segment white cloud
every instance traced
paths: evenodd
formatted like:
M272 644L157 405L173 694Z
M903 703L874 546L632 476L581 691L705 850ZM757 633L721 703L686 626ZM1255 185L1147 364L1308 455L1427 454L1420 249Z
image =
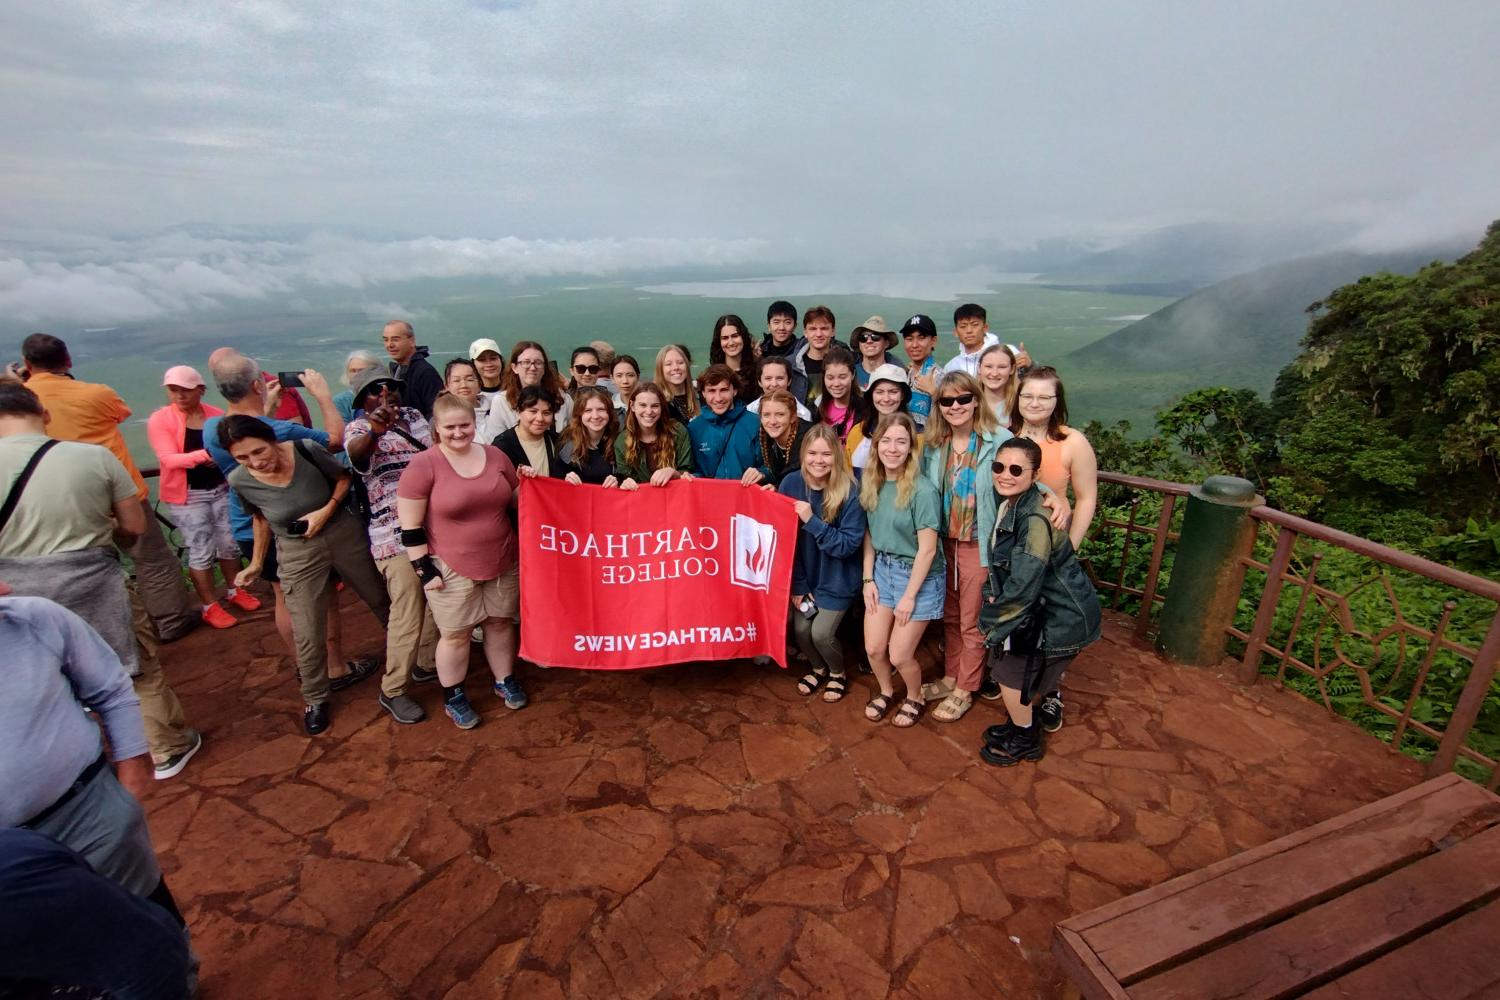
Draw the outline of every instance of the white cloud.
M72 241L61 251L29 246L22 256L0 256L0 315L19 321L112 322L137 321L316 287L371 288L402 280L485 276L512 281L575 274L596 277L683 266L743 265L760 259L768 248L756 240L648 239L549 241L424 238L382 242L317 231L297 240L239 240L174 232L133 241ZM410 314L401 304L388 302L367 306L383 316Z

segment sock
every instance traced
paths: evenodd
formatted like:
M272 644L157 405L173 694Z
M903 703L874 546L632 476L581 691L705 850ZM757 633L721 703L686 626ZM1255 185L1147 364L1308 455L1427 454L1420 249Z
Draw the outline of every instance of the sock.
M443 685L442 689L445 701L452 701L463 697L463 693L462 684L454 685Z

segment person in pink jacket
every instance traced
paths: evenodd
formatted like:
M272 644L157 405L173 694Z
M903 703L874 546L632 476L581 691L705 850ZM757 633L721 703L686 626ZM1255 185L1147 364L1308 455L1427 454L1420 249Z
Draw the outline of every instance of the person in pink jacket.
M213 571L216 561L228 586L226 601L247 612L260 608L260 601L246 591L235 589L232 582L241 569L241 553L229 527L228 502L229 486L203 444L204 421L224 412L202 402L206 384L200 374L186 364L169 368L163 380L170 404L155 411L148 420L148 437L160 465L159 499L169 507L169 516L183 536L188 552L189 575L203 604L202 619L213 628L230 628L238 622L218 600Z

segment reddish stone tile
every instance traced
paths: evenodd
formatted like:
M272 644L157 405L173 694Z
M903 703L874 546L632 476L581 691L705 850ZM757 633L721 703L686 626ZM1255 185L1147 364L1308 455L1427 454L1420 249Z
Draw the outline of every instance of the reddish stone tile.
M837 810L843 815L848 815L854 808L859 806L863 797L862 787L847 759L836 757L791 781L791 788L808 806L820 813L831 814Z
M1083 913L1120 898L1125 894L1123 890L1076 871L1069 871L1067 878L1067 900L1072 914Z
M630 892L654 870L673 846L671 824L657 812L622 805L553 817L520 817L490 829L487 835L490 856L496 866L521 882L558 891L571 891L598 886L620 893Z
M309 857L303 862L298 883L298 902L304 903L323 917L325 927L340 939L366 928L380 909L403 896L421 877L421 872L409 866L330 858Z
M910 996L948 1000L989 1000L1007 994L1011 984L998 982L992 975L988 962L981 961L965 950L950 936L944 935L922 950L906 979L906 985Z
M806 986L806 992L797 995L813 995L831 1000L842 997L852 1000L885 996L890 988L890 975L860 947L826 921L814 915L809 915L797 940L789 970Z
M702 812L714 812L728 807L734 800L734 795L723 785L690 764L683 764L672 768L664 774L650 782L647 797L655 808L667 811L680 807Z
M224 799L207 797L184 830L174 853L179 863L173 879L184 886L196 886L198 892L242 894L291 878L305 853L304 845L283 831Z
M1191 826L1186 834L1171 850L1167 856L1169 861L1178 871L1185 872L1201 868L1227 857L1229 852L1219 825L1214 820L1205 820Z
M303 770L301 776L336 793L360 799L373 799L383 794L387 788L389 775L389 762L383 758L377 758L342 748L331 752Z
M474 846L474 837L454 820L449 809L445 806L433 805L426 812L408 838L402 850L402 854L424 870L434 870L456 857L470 852Z
M1076 843L1071 848L1071 853L1080 867L1117 886L1138 889L1164 881L1173 873L1159 855L1137 842L1120 843Z
M899 967L939 929L944 928L959 914L958 902L947 882L941 878L912 868L905 868L900 872L895 912L892 926L891 967Z
M584 896L551 897L542 904L540 917L527 945L527 955L551 969L559 966L573 948L582 938L585 930L595 917L598 909L597 902Z
M971 957L980 962L1003 988L988 995L997 998L1047 998L1063 996L1063 981L1054 963L1047 963L1046 968L1055 977L1050 981L1039 973L1039 967L1031 962L1016 943L1012 941L1004 926L980 923L965 923L953 927L950 935Z
M794 865L772 873L749 896L751 901L763 904L786 904L818 909L844 909L846 904L846 883L862 861L858 856L838 860L831 866Z
M589 945L607 967L608 978L599 978L599 966L575 965L569 983L569 996L653 997L694 968L703 957L714 908L719 873L716 866L691 852L682 852L667 859L653 877L625 899L588 933Z
M745 968L758 978L774 972L789 960L791 946L800 928L801 911L795 907L765 906L741 916L734 924L727 938L727 944L739 958Z
M822 736L804 727L789 725L742 725L739 729L743 755L751 780L762 784L776 782L806 772L828 750L828 743Z
M453 942L454 937L486 911L500 895L504 880L491 868L468 856L458 859L404 898L364 935L355 949L399 986L406 987Z
M179 839L203 800L202 793L193 791L184 793L167 802L156 801L154 795L145 805L153 842L159 852L169 850Z
M1273 759L1285 751L1302 745L1308 738L1305 730L1280 720L1257 717L1253 723L1241 713L1220 701L1177 700L1168 702L1162 712L1161 730L1166 734L1196 745L1222 753L1237 762L1256 763Z
M516 968L516 964L525 946L525 941L512 941L499 944L478 969L469 974L459 983L442 995L444 1000L488 1000L505 994L508 985L516 996L547 996L545 977L541 977L539 973L529 973L545 981L528 985L532 988L526 993L515 993L512 978Z
M1167 815L1148 809L1142 808L1136 810L1134 815L1135 839L1148 847L1155 847L1172 842L1181 836L1186 827L1186 821L1173 815Z
M877 739L868 739L845 751L856 774L863 782L868 793L878 801L901 805L926 796L971 765L972 758L934 730L932 726L920 725L906 730L891 728L889 734Z
M326 828L344 811L347 805L346 801L316 785L289 781L278 783L255 795L249 801L250 806L261 815L294 834L305 836Z
M626 746L613 749L590 759L583 770L566 789L566 794L569 799L589 800L599 797L603 786L610 783L624 789L636 790L644 788L646 783L647 759L646 751L640 747Z
M698 729L672 718L666 718L650 726L645 733L653 751L669 764L696 759L709 742L707 737Z
M717 1000L751 995L755 980L747 969L727 953L718 952L676 987L676 995L689 1000Z
M477 832L501 820L555 804L561 794L582 772L590 761L590 751L582 746L564 749L541 748L518 753L496 750L485 753L450 795L455 819Z
M352 812L335 822L328 830L326 837L331 849L337 854L377 861L393 859L411 834L423 820L431 805L426 798L405 792L390 792L368 803L366 808Z
M992 864L999 886L1008 896L1027 898L1049 898L1062 896L1065 890L1065 875L1072 858L1058 840L1048 840L1030 847L1026 850L1009 853L994 859Z
M737 739L722 739L710 745L698 758L697 765L704 773L725 785L732 788L743 786L749 782L749 773L744 761L740 743Z
M311 740L304 736L287 734L279 736L212 765L193 775L194 782L211 788L238 784L252 778L293 773L300 766L305 756L317 757L316 750L309 754Z
M842 913L831 914L827 918L838 931L861 948L875 961L886 968L888 961L891 920L889 914L890 902L885 902L884 906L871 903Z
M857 835L883 852L894 853L906 847L910 842L913 824L904 814L880 812L857 815L852 822L852 828Z
M726 871L738 870L758 874L780 866L795 847L797 843L786 826L776 820L737 810L731 810L722 813L685 817L676 822L676 831L683 841L692 845L699 853L723 863Z
M1112 767L1132 768L1171 773L1176 773L1183 770L1181 757L1176 754L1158 751L1136 750L1111 750L1095 749L1084 751L1081 756L1086 762Z
M962 913L988 921L999 921L1008 916L1014 908L988 869L977 861L954 865L950 873L950 879Z
M331 935L306 929L259 923L245 932L233 946L234 964L232 969L206 961L201 966L201 991L204 996L219 997L313 998L326 994L326 983L333 977L338 955L338 942ZM202 946L195 936L195 949Z
M944 858L964 858L974 855L1006 850L1032 842L1036 836L1035 832L1027 829L1004 807L963 781L954 781L944 786L932 796L914 833L905 858L906 864L916 864Z
M1073 837L1091 839L1102 837L1118 824L1119 818L1100 801L1076 786L1056 778L1047 778L1036 783L1033 792L1038 817L1056 832Z

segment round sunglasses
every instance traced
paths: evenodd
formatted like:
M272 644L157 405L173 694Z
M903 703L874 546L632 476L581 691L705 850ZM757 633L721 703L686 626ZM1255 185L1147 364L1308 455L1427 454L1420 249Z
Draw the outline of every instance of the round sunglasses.
M1008 473L1013 477L1019 477L1031 471L1028 467L1016 464L1008 464L997 460L992 462L992 473L998 475Z

